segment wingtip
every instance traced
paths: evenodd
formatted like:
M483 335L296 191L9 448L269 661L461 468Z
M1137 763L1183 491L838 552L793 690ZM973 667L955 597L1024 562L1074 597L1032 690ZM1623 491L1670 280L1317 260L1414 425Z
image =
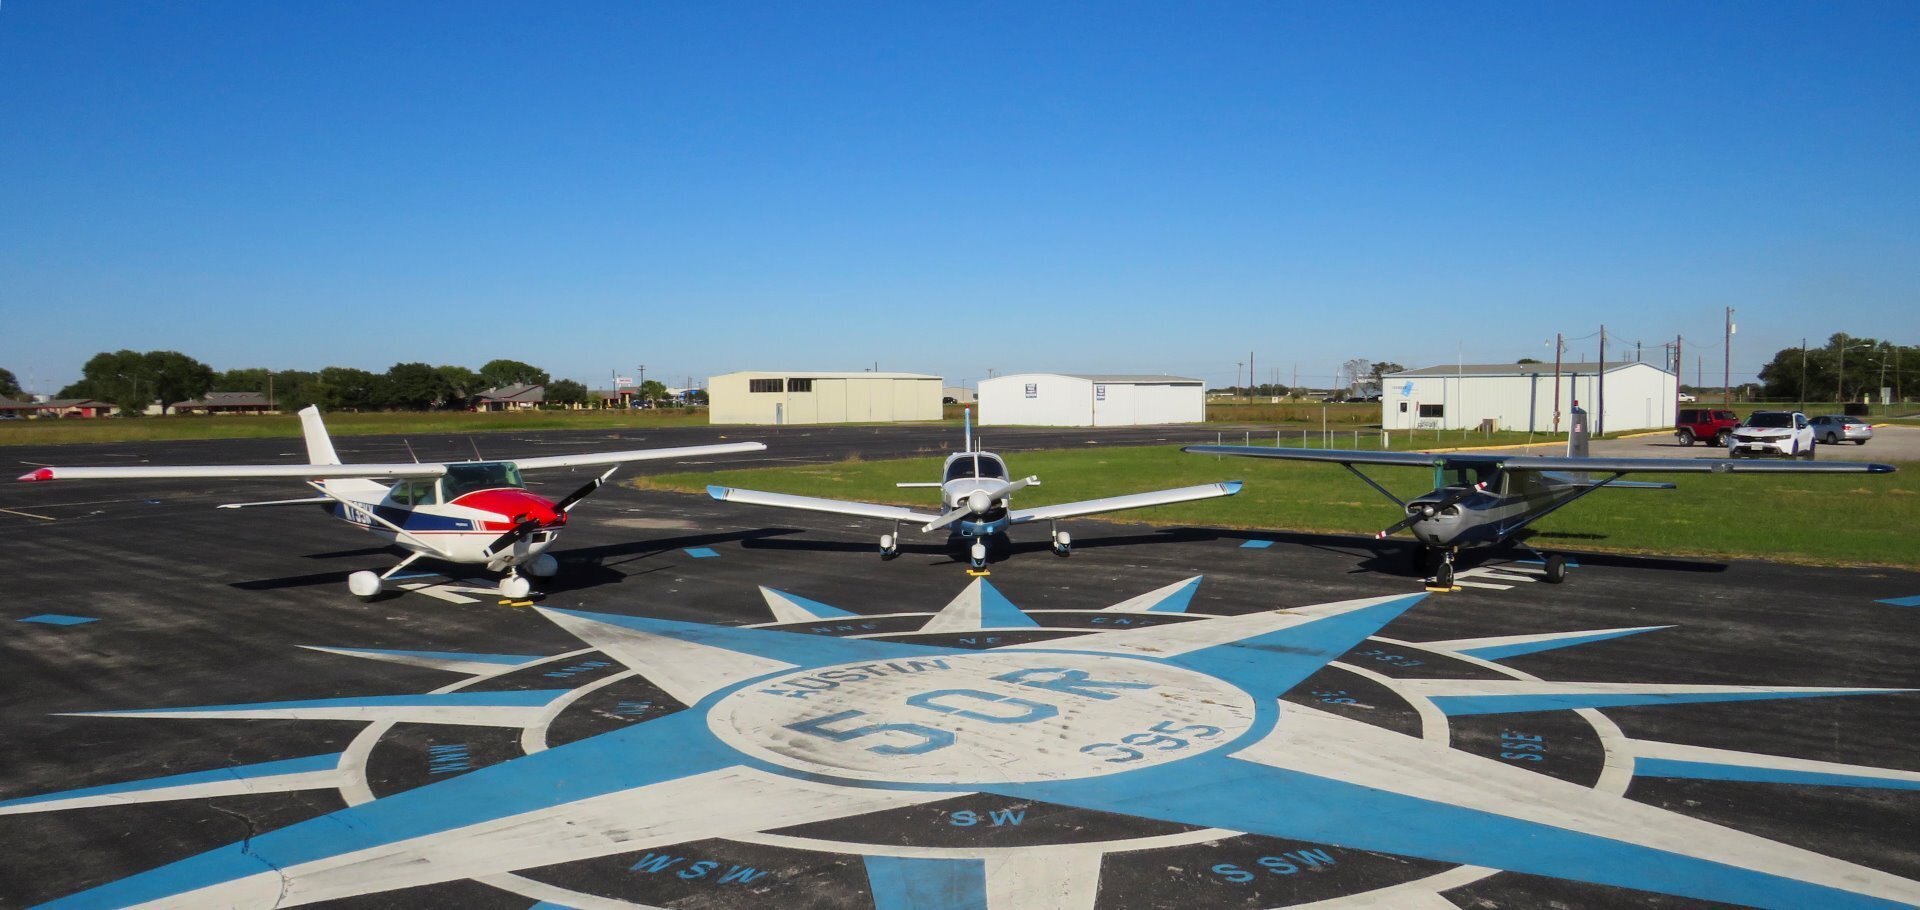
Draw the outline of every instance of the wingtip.
M1868 472L1879 474L1898 472L1896 466L1889 464L1883 464L1875 463L1869 465Z
M42 467L18 477L17 480L23 482L38 482L55 480L54 469L50 467Z
M1237 480L1223 482L1221 485L1225 492L1229 496L1238 494L1241 490L1243 486L1243 481Z
M731 489L722 486L714 485L709 485L706 489L709 496L714 500L725 501Z

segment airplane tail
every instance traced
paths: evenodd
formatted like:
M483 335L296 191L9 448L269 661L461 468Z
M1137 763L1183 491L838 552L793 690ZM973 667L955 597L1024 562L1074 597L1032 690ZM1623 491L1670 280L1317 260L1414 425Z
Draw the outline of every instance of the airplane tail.
M972 451L973 447L971 432L971 408L963 409L963 438L965 451Z
M310 464L343 464L337 454L325 427L317 406L310 405L299 411Z

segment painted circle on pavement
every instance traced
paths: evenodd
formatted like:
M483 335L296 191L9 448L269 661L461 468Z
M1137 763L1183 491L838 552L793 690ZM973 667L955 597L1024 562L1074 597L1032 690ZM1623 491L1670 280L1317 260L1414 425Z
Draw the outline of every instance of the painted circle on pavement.
M1009 651L833 665L799 670L744 687L722 698L708 714L708 725L721 740L744 754L799 771L853 779L929 785L962 785L1069 780L1139 770L1199 755L1238 739L1254 723L1256 707L1251 695L1214 677L1170 665L1111 655Z

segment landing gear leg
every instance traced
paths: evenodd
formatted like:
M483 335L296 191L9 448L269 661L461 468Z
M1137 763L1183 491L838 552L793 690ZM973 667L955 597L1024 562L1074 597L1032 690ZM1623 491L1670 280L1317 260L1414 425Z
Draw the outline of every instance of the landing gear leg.
M1060 557L1066 557L1070 555L1071 549L1071 538L1069 533L1058 529L1057 525L1053 525L1051 531L1053 552Z
M1527 545L1522 542L1521 547L1536 558L1541 560L1544 566L1544 580L1549 583L1554 584L1562 583L1566 578L1567 560L1562 554L1544 554Z
M1435 571L1434 579L1436 588L1451 589L1454 585L1454 552L1449 549L1442 552L1440 562Z
M382 592L385 580L398 573L422 557L425 554L414 553L406 557L399 563L385 572L377 575L370 571L360 571L350 574L348 578L349 589L352 594L364 601L372 601Z

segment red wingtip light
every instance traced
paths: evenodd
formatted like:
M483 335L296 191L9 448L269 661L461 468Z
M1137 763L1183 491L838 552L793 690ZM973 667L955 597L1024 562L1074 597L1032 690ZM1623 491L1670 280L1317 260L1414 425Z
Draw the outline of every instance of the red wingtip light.
M42 467L32 472L20 476L17 480L28 482L49 481L54 479L54 472L52 468L46 467Z

